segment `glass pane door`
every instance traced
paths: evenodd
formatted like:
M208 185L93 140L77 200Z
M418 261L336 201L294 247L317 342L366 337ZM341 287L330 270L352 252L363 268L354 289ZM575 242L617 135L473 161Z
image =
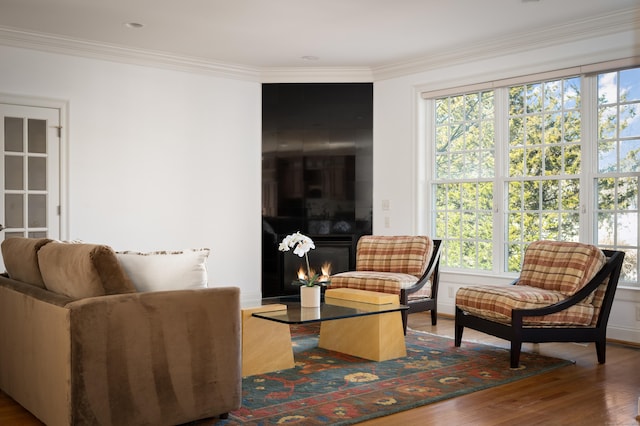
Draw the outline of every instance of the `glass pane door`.
M3 193L0 199L0 222L3 227L3 239L14 237L59 238L60 225L59 218L59 110L52 108L29 107L14 105L0 104L0 140L3 151L2 171L0 177Z

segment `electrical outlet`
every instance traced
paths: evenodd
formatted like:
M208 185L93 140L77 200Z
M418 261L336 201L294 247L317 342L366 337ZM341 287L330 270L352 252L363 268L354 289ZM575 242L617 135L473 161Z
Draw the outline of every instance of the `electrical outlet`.
M448 297L453 299L454 295L453 287L448 287Z
M390 201L388 200L382 200L382 209L383 211L387 211L390 210Z
M385 216L384 220L384 224L385 228L390 228L390 220L389 216Z

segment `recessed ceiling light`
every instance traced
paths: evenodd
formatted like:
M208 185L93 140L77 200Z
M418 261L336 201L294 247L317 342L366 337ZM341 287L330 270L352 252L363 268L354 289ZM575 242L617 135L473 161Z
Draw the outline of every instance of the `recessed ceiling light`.
M301 59L308 61L315 61L320 59L316 56L309 55L306 55L301 57Z
M124 24L125 27L135 29L139 29L144 27L144 24L136 22L129 22Z

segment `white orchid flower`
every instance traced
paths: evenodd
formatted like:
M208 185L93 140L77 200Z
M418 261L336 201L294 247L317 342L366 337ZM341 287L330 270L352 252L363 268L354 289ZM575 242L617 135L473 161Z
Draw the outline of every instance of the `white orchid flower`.
M298 241L298 242L294 250L294 254L298 255L299 257L303 257L306 253L315 248L315 246L313 242L308 238Z
M309 265L308 255L307 254L310 250L315 249L315 245L312 239L307 236L302 234L299 231L297 232L286 236L278 246L279 251L288 251L293 248L293 253L301 257L305 257L307 269L307 277L299 279L298 282L303 285L310 286L315 285L319 274L315 273L312 276L312 271ZM323 281L325 284L331 281Z
M292 235L287 235L282 241L279 246L279 250L282 251L288 251L291 246L292 248L294 244L292 244L293 242L294 234L290 234Z
M288 244L283 241L283 242L280 243L278 248L280 252L281 251L289 251L290 248Z

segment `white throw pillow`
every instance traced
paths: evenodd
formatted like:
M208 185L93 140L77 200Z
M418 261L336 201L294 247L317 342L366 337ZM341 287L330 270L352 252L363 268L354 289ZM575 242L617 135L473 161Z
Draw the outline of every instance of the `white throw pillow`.
M139 292L206 288L208 279L206 265L206 261L210 251L208 248L176 251L160 251L144 253L129 251L117 252L116 254L123 268Z

